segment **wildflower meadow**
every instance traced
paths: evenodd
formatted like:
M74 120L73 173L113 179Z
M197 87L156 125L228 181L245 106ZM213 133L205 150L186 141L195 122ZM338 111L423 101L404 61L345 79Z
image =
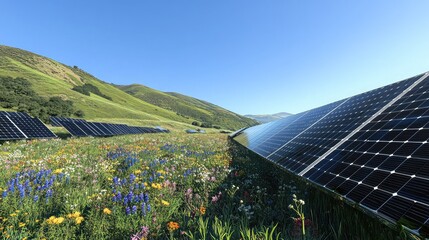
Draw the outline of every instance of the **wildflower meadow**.
M410 236L396 232L373 220L360 223L364 215L343 204L341 199L335 199L322 192L310 189L306 183L288 177L286 173L274 167L229 141L227 135L221 134L188 135L172 133L168 134L152 134L103 138L79 138L5 142L0 147L0 238L5 239L130 239L134 240L149 239L369 239L364 236L384 236L388 239L404 239Z

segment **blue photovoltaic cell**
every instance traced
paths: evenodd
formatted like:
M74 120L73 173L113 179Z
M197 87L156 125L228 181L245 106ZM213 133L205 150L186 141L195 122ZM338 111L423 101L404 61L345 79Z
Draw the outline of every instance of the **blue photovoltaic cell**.
M87 122L88 127L93 131L95 135L93 136L106 136L108 135L93 122Z
M19 129L18 132L9 135L16 137L14 138L8 138L11 139L22 139L29 138L27 139L42 138L53 138L57 136L51 132L39 119L33 118L26 113L20 112L5 112L1 111L0 115L8 118L13 124L14 128L7 127L10 129L14 129L15 128ZM6 122L3 124L6 124L7 120Z
M332 111L347 100L341 100L306 112L302 114L297 114L297 119L286 126L276 131L271 131L272 133L270 137L266 137L266 140L253 150L266 158L275 152L281 147L287 144L295 138L299 136L303 131L310 127L314 124Z
M168 130L163 129L143 127L131 126L124 124L101 123L99 122L88 122L83 119L78 119L59 117L51 117L51 122L60 125L64 127L74 136L109 136L129 134L149 133L153 133L168 132Z
M62 125L58 119L57 117L50 117L50 121L51 125L57 127L61 127Z
M108 129L105 125L105 123L94 122L93 124L97 127L103 132L105 136L110 136L114 135L114 133Z
M5 115L0 114L0 140L8 140L21 139L25 139L26 137L13 123L9 118Z
M299 173L348 135L362 124L379 110L396 97L412 84L417 79L408 80L393 84L352 97L348 99L334 110L320 120L310 128L301 133L298 137L291 141L285 146L276 151L273 155L269 156L268 159L295 173Z
M15 112L10 112L9 114L8 112L9 118L27 137L31 139L36 138L54 138L57 136L51 132L39 119L30 117L29 115L25 113Z
M421 75L361 94L342 101L330 111L311 114L314 110L307 111L288 125L273 123L246 129L233 139L242 138L237 142L287 170L304 177L318 185L334 191L351 201L355 202L390 221L399 222L415 233L423 235L429 233L429 81L428 74ZM253 145L248 143L258 143Z
M74 121L63 121L62 124L63 127L66 128L67 131L74 136L80 137L84 137L89 135L81 129L79 127Z
M89 127L86 121L85 122L83 121L75 121L74 123L76 124L78 128L82 130L82 131L86 133L87 136L95 136L95 134L93 130Z
M415 213L417 206L421 212L429 212L429 147L427 143L429 136L429 79L427 78L390 106L344 143L311 170L303 176L341 194L345 197L385 216L394 221L406 220L413 224L406 226L418 232L424 226L429 214L418 217Z

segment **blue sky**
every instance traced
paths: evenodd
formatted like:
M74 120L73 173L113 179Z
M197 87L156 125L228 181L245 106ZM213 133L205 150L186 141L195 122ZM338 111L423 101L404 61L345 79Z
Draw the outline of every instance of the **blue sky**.
M332 1L260 0L169 0L101 1L49 1L4 0L1 5L0 24L0 44L21 48L46 56L71 66L76 65L106 82L121 84L139 83L159 90L178 92L211 102L241 114L255 114L285 112L297 113L416 75L429 70L429 19L427 15L429 0L406 1L392 0Z

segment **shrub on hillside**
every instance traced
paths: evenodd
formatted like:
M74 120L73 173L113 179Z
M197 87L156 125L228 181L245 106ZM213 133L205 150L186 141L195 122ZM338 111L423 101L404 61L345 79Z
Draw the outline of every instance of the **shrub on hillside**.
M212 124L207 122L202 122L204 123L201 123L200 127L207 128L211 128L212 126Z
M21 112L25 112L46 122L49 118L49 116L61 116L68 117L72 115L74 111L73 102L69 100L64 100L59 97L52 97L47 100L32 90L30 82L26 79L22 78L0 77L0 105L4 108L13 108Z
M85 115L83 111L82 110L78 110L73 114L76 116L80 118L83 118Z
M76 86L71 89L75 91L76 91L85 95L90 96L90 93L93 93L99 96L109 100L111 101L112 99L111 97L106 95L102 93L101 92L97 87L91 84L85 83L87 84L85 84L81 86Z

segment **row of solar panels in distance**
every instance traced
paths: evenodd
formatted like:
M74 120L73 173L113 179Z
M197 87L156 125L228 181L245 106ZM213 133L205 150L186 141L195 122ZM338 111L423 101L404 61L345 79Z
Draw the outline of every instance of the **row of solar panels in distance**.
M130 126L123 124L104 123L98 122L87 122L86 120L60 117L52 117L50 118L52 126L61 126L63 127L74 136L82 137L87 136L109 136L131 134L153 133L168 132L168 130L158 127L155 128L145 127Z
M26 113L20 112L10 112L0 111L0 140L11 140L24 139L47 138L54 138L57 136L49 130L38 118L33 118Z
M235 135L234 139L254 152L287 170L304 177L318 185L333 191L392 222L401 222L414 232L423 235L429 235L429 79L425 73L412 78L399 82L305 112L274 122L247 129Z

